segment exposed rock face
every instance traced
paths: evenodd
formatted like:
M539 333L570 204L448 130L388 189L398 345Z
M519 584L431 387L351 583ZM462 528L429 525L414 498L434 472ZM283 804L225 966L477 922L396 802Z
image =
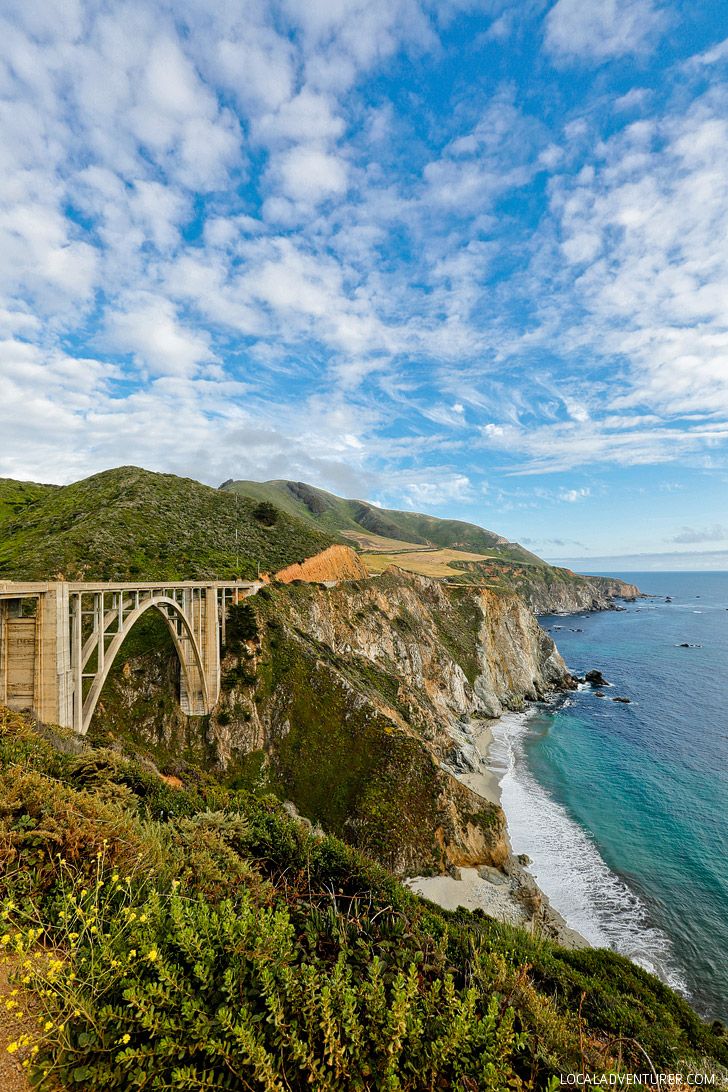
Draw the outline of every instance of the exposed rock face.
M483 589L480 593L480 604L483 614L478 653L480 672L474 683L474 692L480 703L479 713L498 718L505 709L518 709L523 707L524 701L541 699L551 691L573 685L565 664L552 639L536 624L532 613L518 595L504 596Z
M290 583L295 580L314 581L322 582L366 578L369 573L353 549L344 545L334 545L321 552L298 563L291 565L276 573L275 580L284 583Z
M599 577L588 577L573 573L569 570L543 570L538 581L534 581L525 592L525 596L535 614L560 613L573 613L584 611L615 609L615 598L631 601L639 598L642 594L637 586L622 581L615 578ZM558 574L567 574L567 579L559 579Z
M219 753L229 764L255 740L261 741L273 785L305 815L402 871L486 864L500 868L508 856L503 812L454 778L447 767L467 762L468 725L476 718L490 717L573 683L559 654L521 598L472 588L453 588L433 579L391 570L376 580L341 583L331 589L312 584L271 589L251 602L259 616L261 636L247 665L255 684L228 690L221 712L210 724Z
M315 583L269 585L247 602L255 613L257 633L229 650L223 661L223 696L210 721L187 722L187 731L181 730L173 693L156 708L166 669L153 658L154 684L145 681L144 658L127 662L114 679L118 725L124 718L164 755L170 755L179 740L179 761L197 736L196 758L243 785L266 785L294 804L302 816L369 852L394 870L413 873L483 865L502 868L508 857L504 814L449 772L468 768L473 726L479 718L494 716L573 683L555 646L519 595L494 593L474 586L450 587L434 579L391 570L375 580L344 580L330 587ZM178 772L169 761L163 772Z

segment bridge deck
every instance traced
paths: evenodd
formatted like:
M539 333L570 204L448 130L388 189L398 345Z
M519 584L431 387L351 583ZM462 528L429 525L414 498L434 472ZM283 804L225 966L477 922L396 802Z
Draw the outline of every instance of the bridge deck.
M140 591L158 589L180 590L193 588L246 589L262 586L260 581L229 581L212 580L172 581L158 580L156 581L124 582L61 582L51 581L17 582L8 581L0 582L0 599L31 597L44 594L59 583L64 583L70 592Z

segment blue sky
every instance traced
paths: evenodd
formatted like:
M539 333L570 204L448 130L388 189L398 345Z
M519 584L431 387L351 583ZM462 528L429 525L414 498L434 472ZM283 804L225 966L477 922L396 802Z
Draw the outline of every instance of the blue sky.
M124 462L189 475L213 484L232 477L290 477L385 504L476 520L550 557L688 553L697 566L728 555L728 5L650 0L282 0L275 2L4 0L0 23L0 475L63 482Z

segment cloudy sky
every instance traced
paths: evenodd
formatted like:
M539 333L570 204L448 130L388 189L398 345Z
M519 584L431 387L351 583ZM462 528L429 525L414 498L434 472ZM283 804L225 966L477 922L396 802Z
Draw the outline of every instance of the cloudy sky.
M3 0L0 20L0 475L63 483L123 462L193 476L215 485L227 477L291 477L394 506L477 520L550 556L691 552L697 560L728 549L728 7L702 0L201 0L114 0Z

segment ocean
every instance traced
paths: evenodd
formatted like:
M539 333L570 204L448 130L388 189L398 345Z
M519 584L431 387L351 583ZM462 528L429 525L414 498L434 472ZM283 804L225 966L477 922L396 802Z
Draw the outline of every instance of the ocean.
M541 624L550 631L570 670L579 676L598 668L610 684L600 699L589 686L549 705L536 705L525 715L509 714L496 725L490 762L501 778L501 792L514 852L529 854L535 879L570 925L596 945L611 947L650 969L686 995L702 1015L728 1021L728 573L649 573L614 573L656 597L625 605L626 611L541 617ZM614 696L629 697L630 705L611 701Z

